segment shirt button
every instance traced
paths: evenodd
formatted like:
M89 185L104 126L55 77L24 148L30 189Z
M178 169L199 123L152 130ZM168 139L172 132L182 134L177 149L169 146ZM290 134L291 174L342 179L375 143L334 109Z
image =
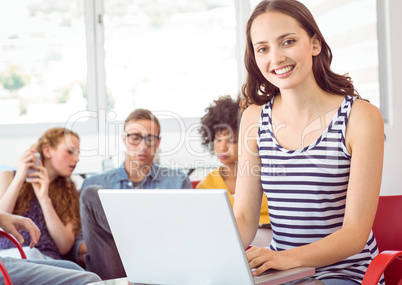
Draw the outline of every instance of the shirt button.
M132 182L128 182L128 186L132 187L133 183Z

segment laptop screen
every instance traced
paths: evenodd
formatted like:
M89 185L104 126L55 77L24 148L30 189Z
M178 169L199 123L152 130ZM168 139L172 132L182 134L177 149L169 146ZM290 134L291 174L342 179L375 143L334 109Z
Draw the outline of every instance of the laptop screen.
M182 189L130 190L112 190L103 189L98 192L124 267L129 281L133 283L160 284L254 284L235 221L231 205L227 196L227 191L222 189L207 190L203 189L186 190Z

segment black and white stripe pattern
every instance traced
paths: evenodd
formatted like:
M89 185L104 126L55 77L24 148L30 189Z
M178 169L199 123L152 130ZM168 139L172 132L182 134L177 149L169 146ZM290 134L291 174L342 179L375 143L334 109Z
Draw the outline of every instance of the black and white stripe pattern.
M316 142L302 149L296 150L287 150L280 146L273 135L271 121L271 110L273 99L263 106L258 136L258 147L261 160L261 180L263 189L268 199L269 212L273 233L273 238L270 248L278 251L308 244L316 241L334 232L342 227L345 210L346 196L349 177L351 157L345 146L345 132L347 120L355 97L346 96L334 118L326 130ZM317 268L315 277L321 278L346 278L361 283L365 272L370 262L378 253L376 242L371 232L364 250L360 253L335 264L328 266Z

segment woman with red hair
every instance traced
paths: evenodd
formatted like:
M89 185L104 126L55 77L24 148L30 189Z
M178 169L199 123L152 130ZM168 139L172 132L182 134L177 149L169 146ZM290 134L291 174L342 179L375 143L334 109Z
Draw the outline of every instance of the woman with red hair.
M79 160L79 146L80 140L78 135L70 130L63 128L53 128L46 131L32 148L24 152L18 161L16 171L4 171L0 173L0 212L4 212L29 217L39 228L41 232L41 238L33 250L29 250L30 236L27 232L22 232L25 241L23 245L28 257L39 259L62 259L65 254L69 252L73 245L80 228L79 203L79 195L71 176ZM0 256L12 255L13 245L6 239L0 238ZM37 164L38 154L41 160ZM37 172L27 172L31 169Z

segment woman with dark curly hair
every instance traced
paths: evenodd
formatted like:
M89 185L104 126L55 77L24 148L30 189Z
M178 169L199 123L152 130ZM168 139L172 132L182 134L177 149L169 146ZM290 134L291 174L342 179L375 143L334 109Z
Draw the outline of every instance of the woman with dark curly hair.
M206 109L206 113L201 119L202 126L200 130L202 138L202 144L208 148L212 154L216 154L223 166L219 167L214 170L202 181L197 185L196 189L226 189L232 206L234 202L236 183L238 156L238 139L240 116L239 100L235 101L229 95L223 96L216 100ZM260 212L259 224L268 224L269 222L267 199L263 196Z
M63 255L69 252L75 241L76 235L80 228L79 203L79 195L74 183L70 177L79 160L79 135L65 128L53 128L46 131L32 148L24 152L17 162L17 171L6 171L0 172L0 212L10 213L31 218L41 231L41 238L33 250L29 250L31 239L28 232L22 232L25 241L23 245L28 257L39 259L62 259ZM1 255L5 255L7 251L13 250L13 245L8 239L0 238ZM37 171L30 174L29 168ZM39 163L35 166L36 159L40 159ZM39 152L40 158L34 155Z

